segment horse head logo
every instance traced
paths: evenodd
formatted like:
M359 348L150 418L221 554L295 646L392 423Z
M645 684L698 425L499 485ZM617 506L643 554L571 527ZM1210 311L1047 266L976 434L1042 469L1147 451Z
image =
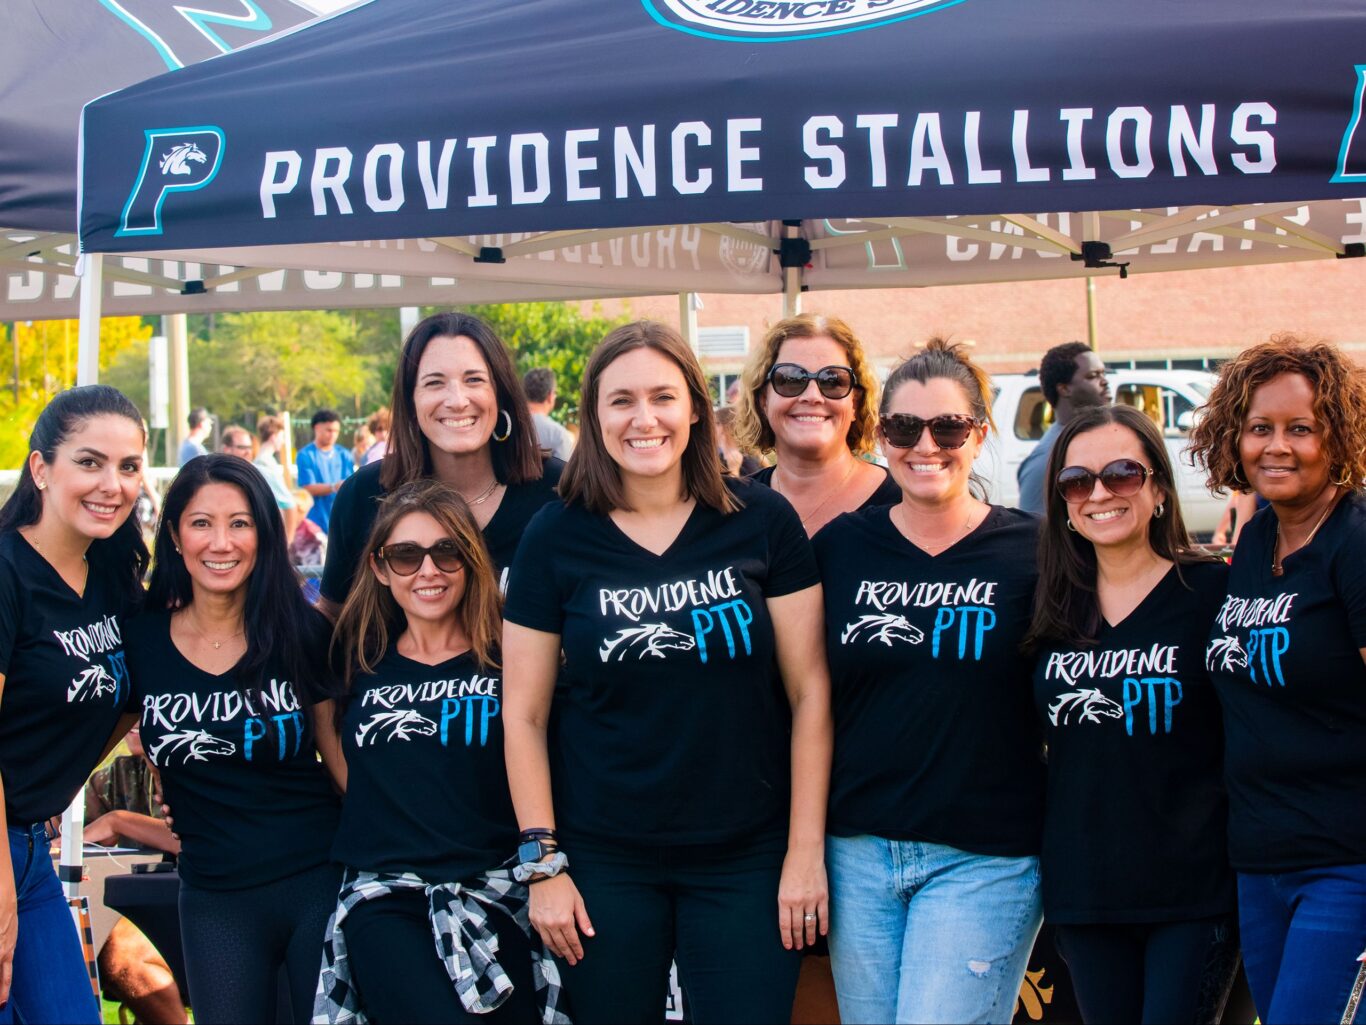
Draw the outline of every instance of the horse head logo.
M117 680L102 665L92 664L82 671L70 683L67 695L68 702L98 698L105 694L117 693Z
M600 648L600 657L603 662L651 658L666 658L665 650L689 651L695 648L696 642L693 636L676 631L661 622L623 629L616 637L605 640Z
M1206 670L1212 672L1218 671L1231 672L1236 668L1248 668L1248 655L1235 636L1225 636L1212 640L1206 651Z
M161 157L159 164L160 171L164 175L168 174L190 176L195 172L189 165L190 162L201 164L207 163L207 155L193 142L182 142L175 146Z
M412 735L431 736L437 732L437 724L413 710L399 709L375 714L372 718L360 726L355 737L358 746L373 746L382 737L386 743L393 740L408 741Z
M866 615L847 625L841 635L841 644L847 644L856 641L879 642L891 648L895 642L918 644L924 639L924 632L914 626L902 615L883 614L881 615Z
M1049 707L1049 719L1054 726L1067 725L1073 721L1099 724L1102 718L1121 718L1124 711L1119 704L1106 697L1097 688L1086 688L1060 694Z
M181 766L193 761L206 762L210 756L228 756L236 753L236 745L230 741L216 737L202 730L185 730L166 734L148 750L148 757L154 765L161 766L168 764L174 759L178 759Z

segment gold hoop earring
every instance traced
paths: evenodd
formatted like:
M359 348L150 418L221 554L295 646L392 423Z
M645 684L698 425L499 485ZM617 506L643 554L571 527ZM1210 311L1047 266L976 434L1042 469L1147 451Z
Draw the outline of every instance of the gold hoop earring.
M1332 480L1331 482L1335 487L1344 488L1350 488L1355 487L1348 478L1348 471L1345 467L1342 472L1342 480Z
M491 435L493 440L497 442L506 442L511 436L513 429L513 422L509 412L506 410L500 410L500 417L505 418L506 424L506 429L504 434L500 436L495 432Z
M1232 475L1233 482L1241 489L1246 489L1249 483L1245 480L1239 480L1239 474L1240 466L1236 463Z

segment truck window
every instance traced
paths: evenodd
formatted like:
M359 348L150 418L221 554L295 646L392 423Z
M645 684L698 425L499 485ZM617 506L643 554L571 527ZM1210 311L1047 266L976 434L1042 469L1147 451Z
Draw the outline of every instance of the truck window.
M1025 390L1022 394L1017 409L1014 426L1014 432L1017 439L1024 440L1039 440L1052 422L1052 411L1045 400L1039 387L1033 387Z
M1116 390L1116 402L1125 404L1137 409L1150 417L1167 438L1184 438L1188 433L1177 426L1181 414L1194 409L1194 403L1183 395L1169 388L1150 384L1123 384Z

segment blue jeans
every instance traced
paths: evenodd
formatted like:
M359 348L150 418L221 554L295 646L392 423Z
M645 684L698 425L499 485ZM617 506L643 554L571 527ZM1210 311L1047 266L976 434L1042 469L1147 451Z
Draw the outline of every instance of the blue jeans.
M100 1021L100 1007L94 997L83 954L69 906L55 872L44 827L40 825L7 829L17 896L18 925L10 997L0 1014L0 1025L10 1025L14 1022L59 1022L92 1025Z
M973 854L938 844L895 841L866 836L827 838L827 866L831 895L830 953L841 1020L848 1025L884 1022L954 1022L1009 1023L1042 917L1039 870L1037 857L997 857Z
M1246 975L1263 1025L1279 1025L1290 1022L1340 1022L1360 966L1357 960L1366 950L1366 863L1279 874L1238 874L1239 910ZM1354 1021L1366 1022L1366 1016L1359 1008Z

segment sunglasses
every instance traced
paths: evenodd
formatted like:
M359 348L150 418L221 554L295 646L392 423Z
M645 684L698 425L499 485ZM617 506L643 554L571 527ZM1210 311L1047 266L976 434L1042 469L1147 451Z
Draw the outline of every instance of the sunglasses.
M974 429L980 427L983 421L968 414L943 414L927 419L908 414L891 414L880 417L880 427L883 438L892 447L904 449L914 447L921 437L924 429L928 428L932 439L939 448L949 450L961 448L966 442Z
M815 380L820 394L828 399L837 400L847 397L855 386L854 370L845 366L831 365L812 372L796 364L788 363L778 363L773 366L766 379L777 395L788 398L798 397L805 392L810 381Z
M1097 479L1112 496L1123 498L1137 494L1154 471L1134 459L1119 459L1108 464L1098 472L1079 466L1066 467L1059 471L1056 480L1056 488L1061 498L1068 504L1081 504L1088 500L1094 489Z
M384 546L376 551L375 556L386 568L400 576L411 576L418 572L426 557L430 555L436 568L443 572L452 573L464 569L465 562L456 543L448 539L444 539L426 548L410 542L400 542Z

